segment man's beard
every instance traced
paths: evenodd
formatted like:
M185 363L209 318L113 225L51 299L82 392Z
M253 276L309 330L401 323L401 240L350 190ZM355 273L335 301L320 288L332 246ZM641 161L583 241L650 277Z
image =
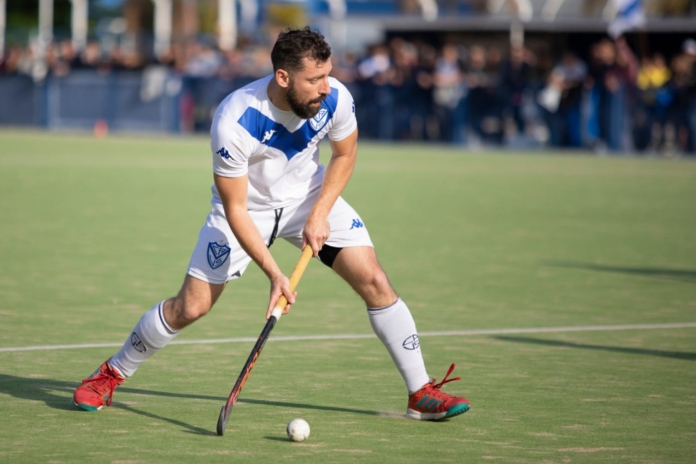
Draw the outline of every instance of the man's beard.
M294 114L303 119L310 119L317 115L322 106L320 105L312 108L309 104L322 102L326 98L325 96L312 100L307 103L303 103L301 102L294 86L291 82L286 93L286 100L290 106Z

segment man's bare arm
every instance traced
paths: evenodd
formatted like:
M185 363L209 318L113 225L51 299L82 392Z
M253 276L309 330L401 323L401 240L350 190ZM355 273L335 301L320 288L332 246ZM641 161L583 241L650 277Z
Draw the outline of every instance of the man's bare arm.
M219 176L215 173L214 180L223 205L228 222L239 243L244 250L268 277L271 283L271 294L267 314L267 319L281 294L286 296L290 304L294 303L296 296L289 291L289 280L280 270L268 249L258 229L252 220L248 212L247 205L248 175L232 178ZM289 304L284 313L289 310Z
M332 156L326 170L321 191L318 198L309 215L303 231L303 248L308 242L312 247L315 257L329 236L330 228L327 218L336 201L345 188L351 176L356 162L358 133L357 128L352 134L340 141L331 141Z

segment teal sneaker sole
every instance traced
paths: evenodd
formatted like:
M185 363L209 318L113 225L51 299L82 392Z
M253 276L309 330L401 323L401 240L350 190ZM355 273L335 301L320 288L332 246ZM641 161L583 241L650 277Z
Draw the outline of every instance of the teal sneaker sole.
M445 419L453 417L462 414L466 412L470 409L469 405L465 403L461 403L454 406L447 411L447 413L443 419Z
M83 404L79 404L73 401L73 404L77 407L83 410L91 412L96 412L100 410L102 408L100 407L96 407Z

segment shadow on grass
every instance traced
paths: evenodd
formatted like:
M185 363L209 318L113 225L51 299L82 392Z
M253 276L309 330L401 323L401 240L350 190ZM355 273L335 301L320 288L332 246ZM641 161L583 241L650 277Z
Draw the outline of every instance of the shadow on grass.
M158 415L137 409L122 403L112 403L112 406L121 409L156 420L167 422L185 429L185 432L201 435L212 436L217 436L217 433L213 431L194 426L178 420Z
M573 268L604 272L620 273L644 276L649 277L665 278L685 282L696 283L696 270L655 268L629 267L601 265L597 264L572 262L544 262L543 264L548 266L568 268Z
M390 416L390 414L376 411L356 409L327 406L316 405L301 403L296 403L273 401L253 399L241 398L237 402L279 407L296 408L316 410L357 414L376 416Z
M684 352L679 352L634 348L599 345L582 344L571 342L541 339L525 337L505 336L493 336L492 338L503 341L551 346L556 347L575 348L582 349L606 351L612 352L662 357L681 360L692 361L696 361L696 353Z
M0 393L6 394L16 398L32 401L42 401L50 408L77 413L90 414L78 409L72 402L72 393L79 383L51 379L19 377L0 373ZM238 402L265 406L306 409L386 417L392 417L392 414L375 411L299 403L240 398ZM118 387L115 397L119 393L178 398L204 400L219 403L211 408L211 414L215 418L219 407L227 401L227 397L148 390L126 387ZM170 423L183 428L185 432L203 435L217 435L213 430L207 430L175 419L162 416L138 409L121 402L113 402L112 407L153 419ZM68 396L55 393L58 391L67 393Z

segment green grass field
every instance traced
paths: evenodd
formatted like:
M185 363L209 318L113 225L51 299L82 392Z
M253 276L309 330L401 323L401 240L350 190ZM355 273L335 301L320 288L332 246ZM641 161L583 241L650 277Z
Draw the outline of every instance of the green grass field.
M0 140L0 462L61 463L319 462L694 463L696 452L696 163L689 161L598 157L566 154L468 153L435 146L362 145L355 174L344 196L361 213L391 280L414 314L430 375L440 379L453 361L461 381L447 384L443 390L470 398L470 412L442 423L422 423L401 418L406 409L406 390L385 349L376 338L338 338L347 334L372 334L362 302L340 279L318 262L311 263L300 285L298 304L275 328L273 336L336 335L332 340L269 341L234 409L224 438L214 434L218 414L254 342L209 343L205 340L257 337L264 323L268 285L262 273L252 264L242 280L232 282L212 312L178 337L197 344L170 345L147 362L115 395L113 406L93 414L72 407L71 391L117 347L19 350L15 348L122 342L143 312L179 289L199 229L208 213L212 173L207 138L110 137L101 141L88 136L2 130ZM285 424L296 416L308 420L313 430L308 442L291 444L284 435ZM288 274L300 253L282 240L271 249ZM637 329L617 326L675 324L667 328ZM441 331L485 331L489 333L441 335ZM562 331L597 325L611 330ZM504 332L524 328L550 331Z

